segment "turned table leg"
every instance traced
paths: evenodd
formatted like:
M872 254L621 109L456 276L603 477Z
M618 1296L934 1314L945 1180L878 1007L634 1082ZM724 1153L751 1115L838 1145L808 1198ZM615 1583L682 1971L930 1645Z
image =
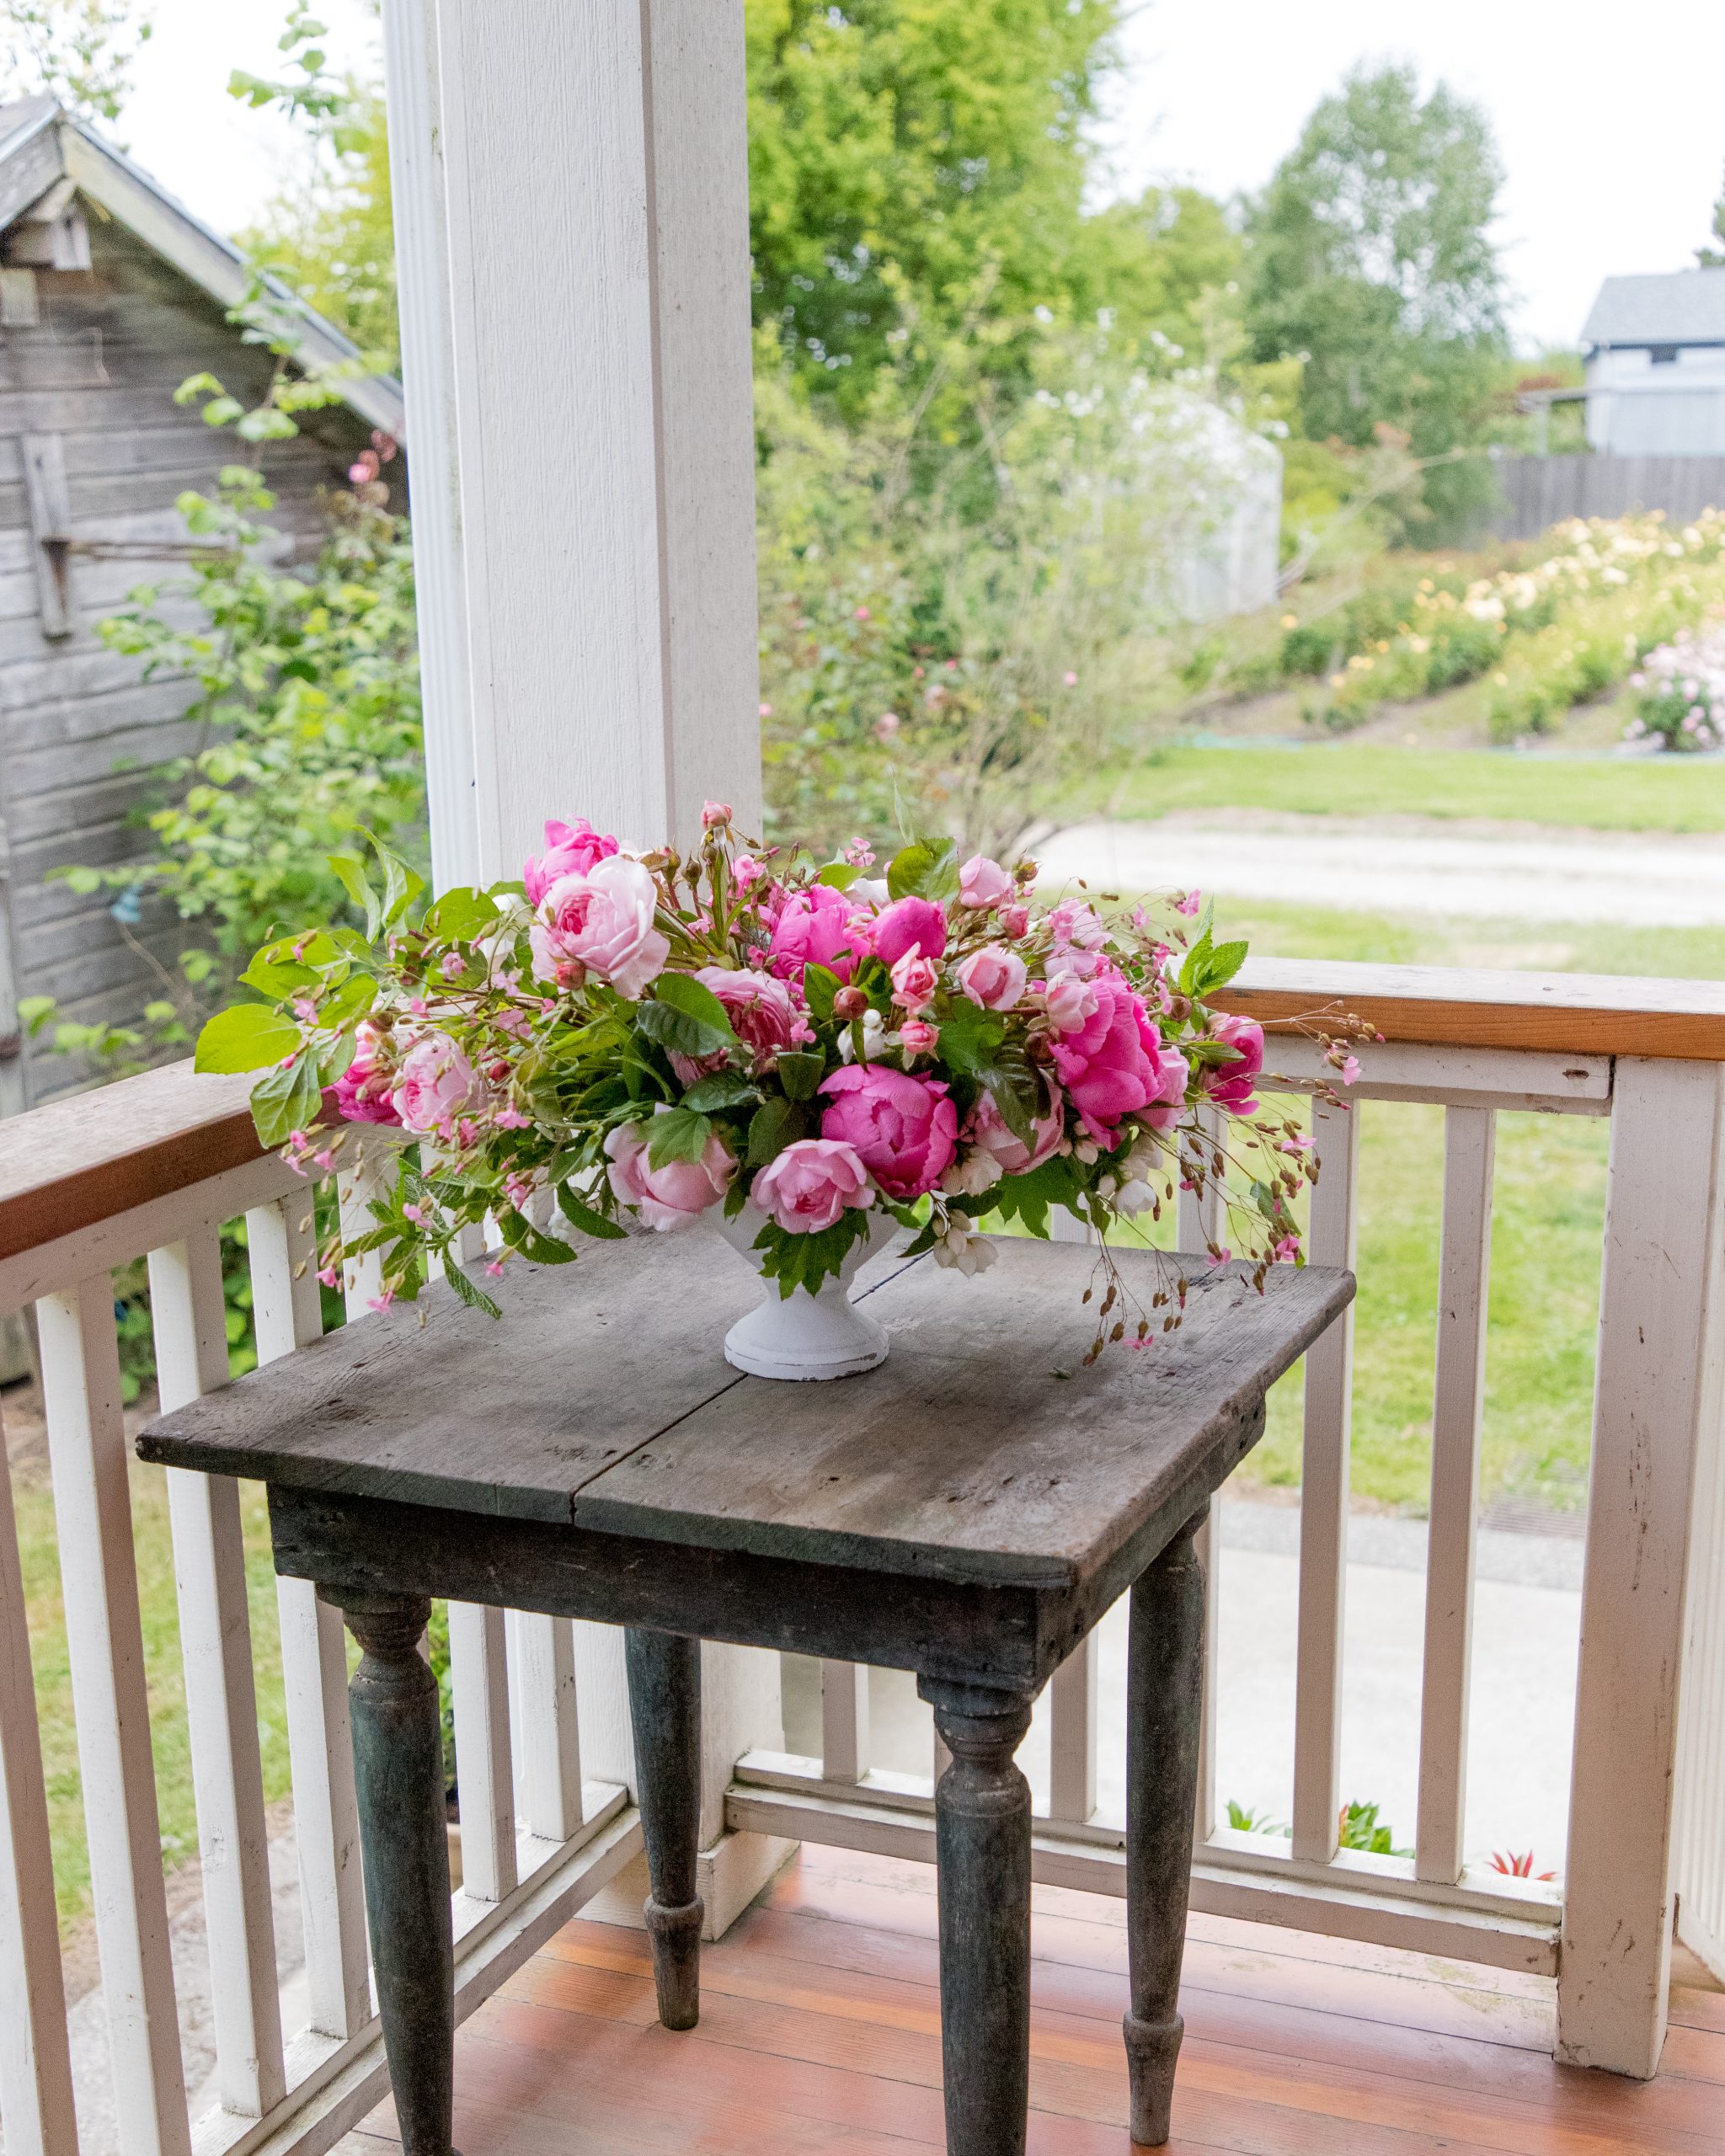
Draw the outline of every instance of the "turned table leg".
M451 2156L454 2015L452 1925L440 1703L436 1679L418 1649L430 1610L424 1597L380 1595L340 1598L344 1619L364 1652L350 1684L350 1716L368 1922L384 2041L404 2156Z
M936 1790L943 2070L948 2156L1023 2156L1026 2141L1029 2054L1031 1804L1028 1785L1012 1758L1030 1723L1029 1696L923 1678L918 1690L934 1707L937 1727L953 1758Z
M1127 1852L1128 1929L1131 2005L1124 2023L1130 2084L1130 2132L1134 2143L1158 2148L1168 2140L1172 2089L1183 2024L1178 2008L1193 1850L1202 1699L1205 1581L1192 1542L1207 1507L1193 1518L1135 1584L1131 1593L1128 1688Z
M700 1641L656 1630L629 1629L626 1631L626 1658L642 1817L651 1891L644 1910L651 1940L660 2018L669 2030L692 2029L698 2019L699 1945L705 1906L696 1888L700 1804Z

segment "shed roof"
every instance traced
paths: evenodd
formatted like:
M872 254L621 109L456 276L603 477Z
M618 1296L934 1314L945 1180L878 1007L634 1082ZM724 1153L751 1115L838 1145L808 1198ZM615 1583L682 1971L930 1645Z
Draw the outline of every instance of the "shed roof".
M253 287L254 269L238 247L201 221L154 179L80 120L62 111L52 98L41 95L0 106L0 231L10 226L62 177L71 179L80 192L226 309L238 305ZM290 324L294 355L303 363L337 366L361 357L351 342L280 280L266 274L263 280ZM403 438L405 421L401 386L390 376L364 376L335 384L344 401L371 425Z
M1582 333L1583 344L1592 346L1725 343L1725 268L1692 270L1668 274L1616 276L1605 279Z

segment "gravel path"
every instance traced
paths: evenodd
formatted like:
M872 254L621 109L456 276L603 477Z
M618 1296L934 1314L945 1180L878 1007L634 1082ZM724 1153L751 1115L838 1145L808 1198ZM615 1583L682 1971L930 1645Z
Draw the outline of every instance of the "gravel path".
M1532 827L1449 826L1409 818L1386 821L1219 817L1147 822L1098 821L1068 828L1034 847L1045 889L1081 876L1092 887L1127 891L1188 889L1347 910L1659 927L1725 926L1725 837L1632 835Z

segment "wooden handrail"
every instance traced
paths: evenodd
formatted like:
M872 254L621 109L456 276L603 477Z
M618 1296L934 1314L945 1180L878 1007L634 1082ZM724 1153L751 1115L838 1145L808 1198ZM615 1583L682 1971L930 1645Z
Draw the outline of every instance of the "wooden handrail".
M1393 1042L1725 1062L1725 984L1688 980L1263 959L1252 961L1217 1001L1226 1009L1273 1025L1356 1013ZM197 1075L184 1060L0 1122L0 1260L262 1157L248 1107L248 1077Z

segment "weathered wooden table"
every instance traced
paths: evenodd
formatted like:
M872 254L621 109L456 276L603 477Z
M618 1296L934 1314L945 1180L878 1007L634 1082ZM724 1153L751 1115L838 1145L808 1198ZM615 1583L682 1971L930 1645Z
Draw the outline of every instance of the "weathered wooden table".
M974 1283L928 1262L878 1262L870 1305L895 1336L890 1360L862 1377L809 1386L740 1377L721 1359L724 1331L759 1294L758 1281L714 1238L695 1235L596 1246L570 1267L516 1273L500 1323L462 1308L449 1294L341 1331L153 1423L137 1441L143 1459L267 1482L277 1571L315 1581L363 1648L350 1698L368 1912L383 2029L406 2156L449 2156L453 2062L452 1948L438 1689L417 1648L433 1596L624 1625L660 2020L677 2030L695 2024L702 1907L695 1890L699 1784L699 1641L707 1638L914 1670L953 1759L936 1792L946 2116L952 2156L1010 2156L1024 2149L1028 2065L1031 1825L1028 1788L1013 1760L1042 1685L1118 1597L1131 1588L1127 1869L1131 2006L1124 2022L1135 2140L1164 2142L1182 2022L1177 2010L1195 1798L1204 1582L1190 1541L1211 1495L1262 1433L1265 1391L1348 1302L1354 1281L1342 1271L1277 1269L1262 1297L1232 1268L1194 1277L1184 1326L1140 1353L1119 1346L1084 1369L1091 1318L1079 1301L1094 1262L1084 1248L1002 1239L996 1267ZM1122 1255L1123 1272L1153 1293L1148 1257Z

